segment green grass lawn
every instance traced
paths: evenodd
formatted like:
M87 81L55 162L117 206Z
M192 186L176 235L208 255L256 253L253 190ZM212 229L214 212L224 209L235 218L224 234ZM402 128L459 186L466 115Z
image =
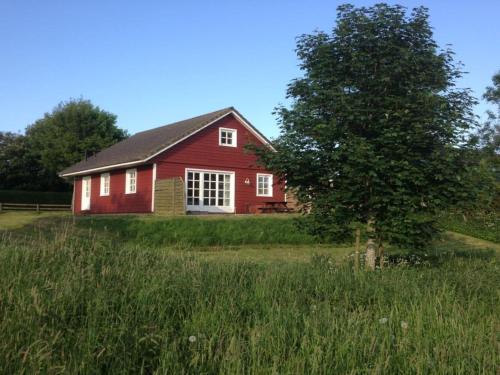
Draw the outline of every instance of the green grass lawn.
M388 248L390 264L382 271L357 273L352 270L350 245L340 247L317 243L298 231L285 238L280 232L295 229L290 218L255 217L162 219L151 217L88 218L77 220L76 225L66 217L50 217L19 229L0 232L0 368L2 373L217 373L300 374L304 373L493 374L498 370L499 284L498 249L488 242L449 234L417 257L397 248ZM194 240L201 233L212 240ZM250 240L260 232L260 243ZM154 232L166 237L147 238ZM185 241L174 242L183 233Z
M72 213L52 212L39 212L39 213L32 211L4 211L0 213L0 230L7 230L18 229L28 225L32 224L41 219L69 217Z
M294 226L294 221L299 219L299 216L273 215L260 215L256 216L246 215L237 216L229 215L211 215L176 217L177 218L168 217L124 215L120 216L94 216L79 218L77 227L88 229L103 231L120 241L143 244L149 247L164 246L191 247L250 245L272 245L277 244L300 245L318 243L315 238L300 231Z

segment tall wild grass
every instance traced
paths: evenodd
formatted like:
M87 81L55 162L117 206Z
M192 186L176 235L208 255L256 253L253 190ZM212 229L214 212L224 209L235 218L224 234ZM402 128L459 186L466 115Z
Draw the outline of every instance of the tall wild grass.
M349 265L337 266L326 257L313 257L309 264L279 263L267 264L232 262L206 262L185 252L176 252L126 244L117 246L109 239L88 234L79 237L68 226L57 228L55 235L20 239L4 234L0 239L0 368L2 373L82 373L91 374L126 373L213 374L263 373L301 374L305 373L454 374L494 374L498 369L498 290L500 272L495 255L489 252L449 252L441 261L416 267L406 262L389 267L382 272L354 273Z

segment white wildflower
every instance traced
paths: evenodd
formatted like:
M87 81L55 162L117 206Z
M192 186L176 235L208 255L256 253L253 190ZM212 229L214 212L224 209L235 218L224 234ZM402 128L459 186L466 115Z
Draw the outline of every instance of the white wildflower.
M380 318L379 321L380 324L386 324L388 322L388 318L386 317L382 317L384 318Z
M407 330L409 326L409 324L407 322L403 321L401 321L401 327L403 330Z
M189 335L189 339L188 337L189 342L193 343L196 342L197 339L196 336L192 335L190 337Z

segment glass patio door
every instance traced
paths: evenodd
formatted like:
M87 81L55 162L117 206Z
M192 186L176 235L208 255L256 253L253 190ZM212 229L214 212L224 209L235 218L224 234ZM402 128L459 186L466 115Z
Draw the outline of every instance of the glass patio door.
M186 177L186 188L187 210L194 211L221 212L234 212L234 173L229 172L211 171L203 171L187 170Z

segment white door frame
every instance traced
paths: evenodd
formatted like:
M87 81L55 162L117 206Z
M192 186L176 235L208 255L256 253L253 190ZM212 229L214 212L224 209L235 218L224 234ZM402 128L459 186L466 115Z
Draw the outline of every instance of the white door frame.
M90 210L91 200L91 176L84 176L83 178L82 176L81 193L81 211ZM88 185L88 198L86 195L86 189Z
M196 211L216 213L235 213L235 171L214 170L193 168L185 168L185 205L187 211ZM187 205L188 185L188 172L195 172L200 173L200 195L199 200L201 204L203 201L203 190L204 190L202 185L203 181L201 175L203 173L211 173L230 174L230 206L204 206L203 204L197 205Z

